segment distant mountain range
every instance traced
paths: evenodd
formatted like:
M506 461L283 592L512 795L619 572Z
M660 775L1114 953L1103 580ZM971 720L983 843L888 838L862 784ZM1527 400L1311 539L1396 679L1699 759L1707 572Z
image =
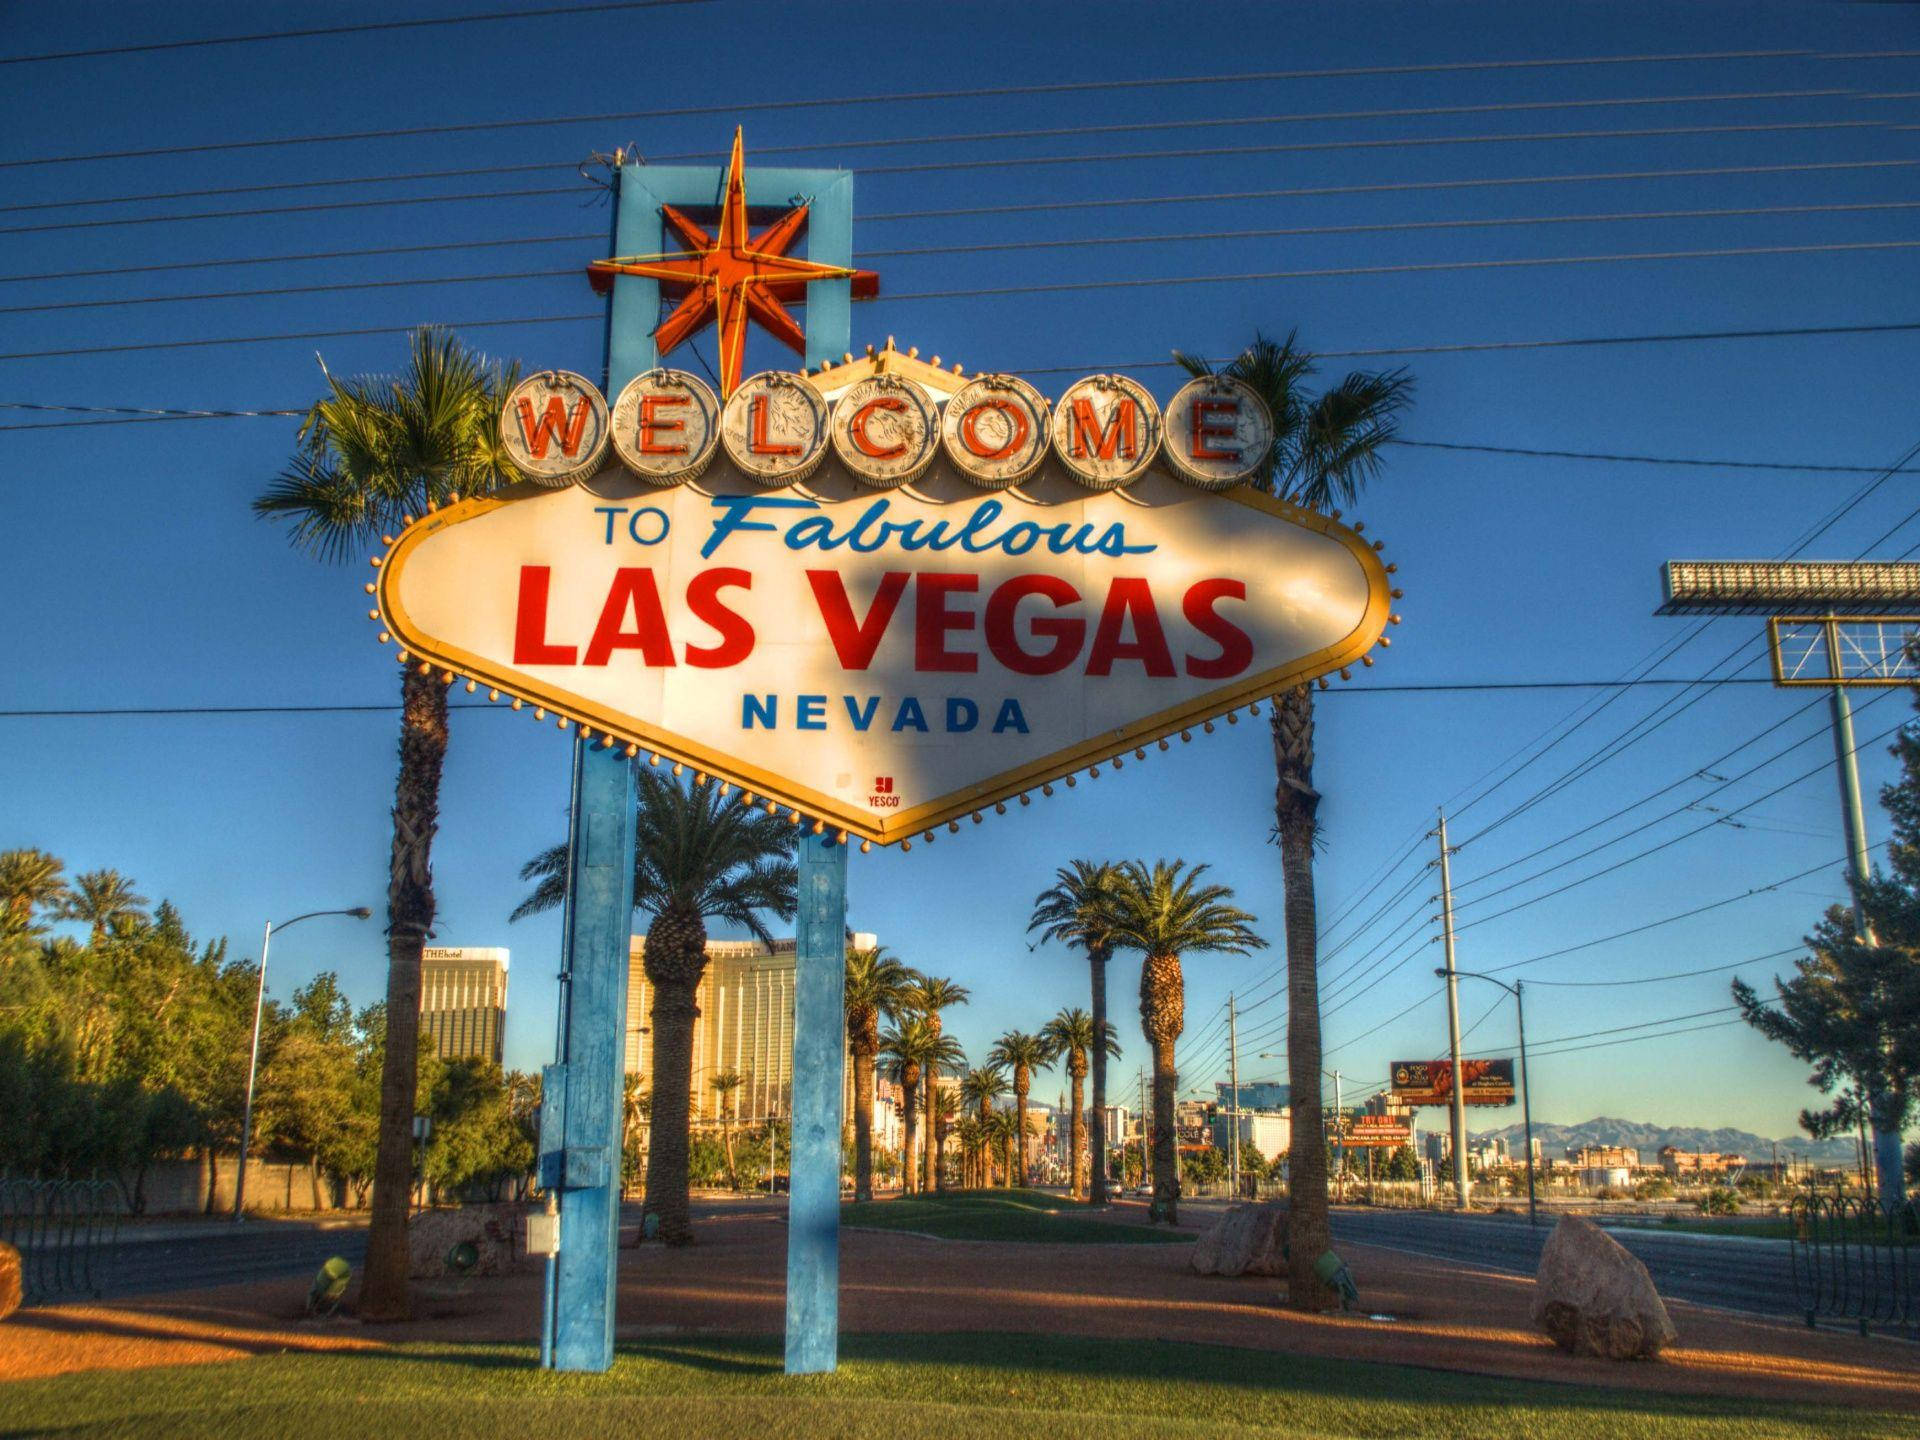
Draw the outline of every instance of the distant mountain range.
M1571 1150L1587 1145L1629 1147L1639 1151L1643 1164L1656 1164L1658 1151L1667 1145L1685 1151L1738 1154L1755 1163L1773 1159L1775 1141L1736 1128L1667 1127L1604 1116L1571 1125L1535 1121L1532 1132L1547 1157L1562 1158ZM1780 1157L1792 1156L1826 1165L1849 1165L1857 1160L1856 1144L1849 1138L1814 1140L1802 1134L1778 1140ZM1523 1143L1524 1126L1516 1122L1497 1129L1470 1132L1476 1140L1503 1138L1517 1155Z

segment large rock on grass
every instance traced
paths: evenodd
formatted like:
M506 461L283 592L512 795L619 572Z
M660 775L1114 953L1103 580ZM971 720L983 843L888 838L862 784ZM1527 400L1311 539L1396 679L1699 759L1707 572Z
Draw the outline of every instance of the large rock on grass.
M493 1275L510 1272L517 1264L522 1208L519 1204L507 1203L422 1211L411 1218L408 1229L409 1273L414 1279L441 1278L451 1275ZM461 1270L449 1266L449 1254L463 1242L473 1245L477 1258L471 1269Z
M6 1318L21 1306L23 1295L23 1273L20 1252L11 1245L0 1241L0 1321Z
M1545 1246L1537 1276L1532 1316L1555 1343L1570 1353L1618 1360L1653 1359L1678 1337L1645 1265L1591 1221L1572 1215L1561 1218Z
M1248 1274L1270 1276L1286 1272L1283 1250L1286 1224L1286 1209L1278 1203L1246 1204L1232 1204L1223 1216L1198 1239L1193 1248L1191 1263L1196 1273L1229 1276Z

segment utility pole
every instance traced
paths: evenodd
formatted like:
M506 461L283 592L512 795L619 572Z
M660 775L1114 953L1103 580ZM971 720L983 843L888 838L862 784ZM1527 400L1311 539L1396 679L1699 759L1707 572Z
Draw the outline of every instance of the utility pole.
M1230 992L1227 1003L1229 1035L1230 1131L1229 1165L1230 1192L1236 1200L1240 1193L1240 1135L1238 1096L1236 1011L1234 997Z
M1141 1169L1140 1184L1144 1187L1149 1186L1151 1172L1149 1143L1149 1121L1147 1108L1145 1082L1145 1072L1143 1067L1138 1073L1140 1117L1139 1124L1141 1143Z
M1344 1134L1344 1115L1342 1101L1342 1073L1336 1069L1332 1074L1334 1086L1335 1136L1335 1152L1339 1200L1344 1203L1346 1172Z
M1871 871L1859 780L1850 702L1845 684L1835 683L1829 687L1831 717L1851 875L1856 888L1870 880ZM1844 674L1839 625L1830 621L1824 627L1824 639L1828 655L1829 673L1837 679ZM1859 938L1869 946L1878 942L1856 898L1851 908Z
M1469 1208L1469 1186L1467 1165L1464 1097L1461 1085L1462 1065L1454 932L1450 879L1450 858L1444 810L1439 812L1438 834L1446 995L1451 1067L1450 1110L1455 1197L1457 1206L1463 1210Z

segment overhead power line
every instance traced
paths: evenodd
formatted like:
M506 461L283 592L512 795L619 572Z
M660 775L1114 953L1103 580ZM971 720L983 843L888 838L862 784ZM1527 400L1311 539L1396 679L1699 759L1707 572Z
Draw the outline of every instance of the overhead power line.
M1629 212L1593 215L1563 215L1272 228L1124 236L1091 236L1064 239L933 246L857 252L856 263L907 257L921 258L993 251L1019 251L1054 248L1076 250L1138 244L1185 243L1294 236L1415 231L1461 228L1475 229L1686 218L1737 218L1843 212L1848 213L1920 209L1920 201L1887 201L1844 204ZM564 277L579 273L578 265L537 270L327 282L143 296L97 298L0 307L0 314L24 314L233 299L246 299ZM1555 452L1514 450L1510 453L1547 455ZM1501 263L1573 263L1545 260Z
M1542 986L1558 988L1614 988L1666 982L1725 972L1803 953L1802 947L1795 946L1724 964L1684 971L1665 973L1628 979L1592 981L1534 980L1526 982L1528 986Z
M1600 67L1615 65L1716 62L1761 59L1824 59L1820 52L1803 50L1757 50L1666 54L1474 61L1249 72L936 90L778 100L738 100L727 103L355 131L35 157L0 162L2 168L264 149L439 135L469 134L581 124L818 109L850 109L926 102L1253 84L1299 80ZM1830 56L1836 62L1899 57L1902 52L1860 52Z
M439 18L384 21L183 40L129 44L97 48L0 57L0 66L152 53L287 40L301 40L357 34L502 22L562 18L576 15L635 11L678 6L711 4L714 0L608 0L604 3L574 4L555 8L489 12Z
M1790 99L1843 98L1878 101L1896 97L1862 94L1845 88L1832 88L1583 99L1573 98L1484 104L1287 113L900 136L865 136L753 148L756 157L1009 141L1346 121L1668 105L1701 105ZM413 171L391 171L363 176L307 178L212 188L108 195L0 206L0 214L89 206L137 204L158 201L269 193L360 185L575 169L578 162L557 161ZM726 159L729 150L707 150L649 155L650 164Z

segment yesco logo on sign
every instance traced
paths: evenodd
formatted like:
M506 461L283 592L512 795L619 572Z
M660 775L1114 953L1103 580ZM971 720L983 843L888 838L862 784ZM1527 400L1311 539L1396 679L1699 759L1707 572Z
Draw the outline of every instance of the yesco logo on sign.
M823 378L774 373L747 378L723 406L694 376L659 370L640 377L607 409L577 376L537 375L508 401L502 421L509 448L574 479L461 502L413 524L381 562L379 616L407 663L428 663L608 740L685 763L803 819L884 841L904 838L1364 658L1383 638L1390 598L1385 566L1354 531L1219 479L1265 459L1272 424L1250 391L1206 380L1183 388L1163 411L1135 381L1101 376L1069 388L1055 406L1016 377L946 378L946 390L856 364ZM619 462L582 475L596 426Z

